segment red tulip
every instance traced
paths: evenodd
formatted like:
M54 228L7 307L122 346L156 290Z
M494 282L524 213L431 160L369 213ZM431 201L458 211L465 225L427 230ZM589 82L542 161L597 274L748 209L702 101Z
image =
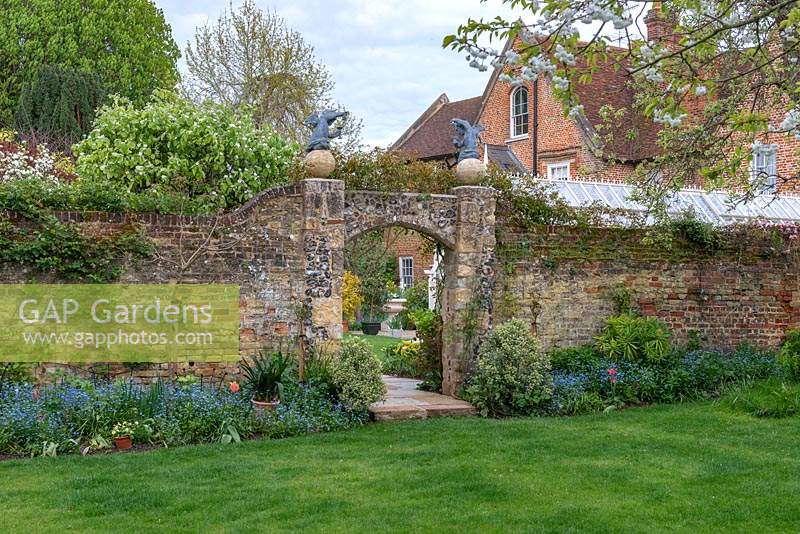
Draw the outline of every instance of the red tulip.
M235 394L236 393L240 390L240 387L238 383L234 381L230 383L230 391Z

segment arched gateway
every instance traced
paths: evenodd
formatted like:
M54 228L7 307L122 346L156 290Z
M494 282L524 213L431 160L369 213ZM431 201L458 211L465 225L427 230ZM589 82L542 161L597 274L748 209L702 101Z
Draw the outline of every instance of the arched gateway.
M415 193L385 193L366 191L345 191L343 181L312 178L300 183L303 200L303 241L305 256L305 303L308 313L304 331L308 339L341 338L341 290L344 267L343 251L345 242L373 229L394 226L410 228L427 235L444 246L444 284L442 298L442 311L444 327L442 360L443 368L443 393L454 396L463 382L466 358L473 352L478 341L491 326L492 306L495 272L495 197L492 188L472 186L455 187L447 195L427 195Z

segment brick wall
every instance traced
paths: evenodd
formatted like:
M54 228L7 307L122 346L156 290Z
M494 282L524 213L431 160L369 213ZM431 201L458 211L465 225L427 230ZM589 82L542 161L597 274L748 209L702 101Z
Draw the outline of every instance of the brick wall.
M414 274L414 282L422 280L427 280L427 275L423 272L432 267L433 260L432 245L417 232L411 230L392 228L386 229L385 238L388 251L395 259L395 264L397 272L397 282L399 282L399 257L404 256L409 256L413 257Z
M538 109L539 117L538 140L538 172L540 176L547 177L547 164L566 161L570 162L570 177L574 179L620 182L625 180L635 167L630 164L611 164L593 155L585 135L578 127L574 121L565 116L561 104L553 95L550 81L543 77L538 84ZM498 81L492 87L487 97L485 105L478 122L487 129L482 135L483 142L495 145L508 145L526 168L530 169L533 163L533 124L534 86L533 82L526 82L525 86L529 92L529 134L518 138L510 138L510 117L511 95L514 88L509 84Z
M538 81L538 175L547 177L547 163L570 161L570 178L578 180L609 182L624 182L636 168L634 163L611 163L595 155L587 136L572 119L564 116L563 108L553 95L550 81L545 77ZM498 81L491 86L478 122L487 129L482 135L483 142L495 145L508 145L528 170L532 168L533 148L532 138L534 115L533 81L524 83L529 93L529 134L515 139L511 138L510 124L511 94L514 88L509 84ZM760 141L766 144L777 143L777 172L780 177L791 178L796 176L800 167L800 139L784 134L771 133L763 135ZM777 183L778 192L800 194L800 180L791 179ZM771 110L770 126L777 128L784 118L784 111L780 109ZM698 113L705 104L705 98L689 98L689 108ZM601 86L597 90L607 90ZM516 42L515 49L520 48ZM742 142L749 145L749 141Z
M146 214L96 213L61 212L56 214L61 220L79 223L83 231L90 235L111 234L128 230L134 225L140 226L155 243L157 252L153 257L127 266L120 283L230 283L240 285L240 354L252 354L265 347L286 344L300 332L296 309L304 294L306 256L303 250L303 197L298 185L266 191L234 213L220 217L198 217ZM114 364L110 369L112 374L133 374L146 379L191 371L197 375L222 377L225 373L235 370L236 364L196 364L182 363L133 366ZM20 266L6 264L0 271L0 283L59 282L48 277L38 275Z
M707 259L696 251L670 252L642 244L641 235L631 230L581 230L551 227L535 232L519 232L507 228L498 232L498 260L504 267L499 269L495 301L495 322L514 316L528 321L547 347L591 343L615 308L611 293L617 287L627 288L637 309L644 315L658 317L670 325L678 341L685 341L692 330L701 333L708 347L731 347L744 341L771 346L778 345L786 329L800 326L800 290L796 273L799 266L796 252L774 252L767 246L751 246Z

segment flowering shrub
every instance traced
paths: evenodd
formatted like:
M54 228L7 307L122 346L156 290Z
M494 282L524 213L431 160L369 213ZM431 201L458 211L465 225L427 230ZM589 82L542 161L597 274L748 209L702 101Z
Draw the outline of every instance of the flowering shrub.
M417 378L421 378L420 360L421 356L421 342L417 340L405 340L396 344L395 346L387 347L384 350L383 373L395 376Z
M363 296L360 289L361 279L356 275L349 271L345 271L343 276L342 287L342 314L344 319L351 322L356 320L356 313L361 307L363 303Z
M265 128L257 129L249 116L237 114L228 108L211 102L198 105L167 92L156 92L153 100L140 109L122 98L100 109L94 128L88 137L74 147L79 174L84 178L102 182L119 183L135 193L152 190L177 191L192 197L209 197L223 207L237 206L264 189L284 183L286 174L296 147Z
M56 385L36 386L29 383L5 383L0 390L0 454L41 455L45 450L62 453L88 451L116 435L131 435L135 443L169 446L193 443L226 442L263 434L272 437L281 437L310 432L348 428L365 422L364 414L350 411L318 389L296 386L289 387L279 409L262 417L255 414L247 396L229 387L211 387L198 384L179 386L158 382L149 386L142 386L123 381L106 384L94 384L83 381L66 381Z
M381 378L381 363L365 340L357 338L348 338L343 341L339 357L333 364L332 378L340 401L344 405L353 410L366 410L370 404L381 399L385 393L385 385Z
M480 409L483 415L502 416L531 413L549 398L552 389L549 358L547 354L540 351L538 340L531 334L527 325L521 320L510 320L495 328L481 345L473 371L467 381L466 398Z
M75 176L70 170L69 158L60 154L51 153L45 144L41 144L34 148L22 143L17 143L12 140L0 141L0 184L25 179L32 179L52 183L59 180L66 181L74 180Z

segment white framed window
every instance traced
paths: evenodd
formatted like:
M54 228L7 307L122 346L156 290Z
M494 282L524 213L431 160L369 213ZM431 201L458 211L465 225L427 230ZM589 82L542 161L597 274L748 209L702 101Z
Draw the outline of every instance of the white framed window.
M767 144L755 143L752 147L751 176L753 182L759 186L760 192L764 192L771 193L776 191L777 167L777 144Z
M547 175L548 179L566 180L570 178L570 161L559 161L561 162L547 163Z
M413 257L409 256L401 256L399 259L400 288L403 289L413 286L414 280L414 272Z
M517 87L511 94L510 132L512 138L528 135L529 121L528 90L524 87Z

